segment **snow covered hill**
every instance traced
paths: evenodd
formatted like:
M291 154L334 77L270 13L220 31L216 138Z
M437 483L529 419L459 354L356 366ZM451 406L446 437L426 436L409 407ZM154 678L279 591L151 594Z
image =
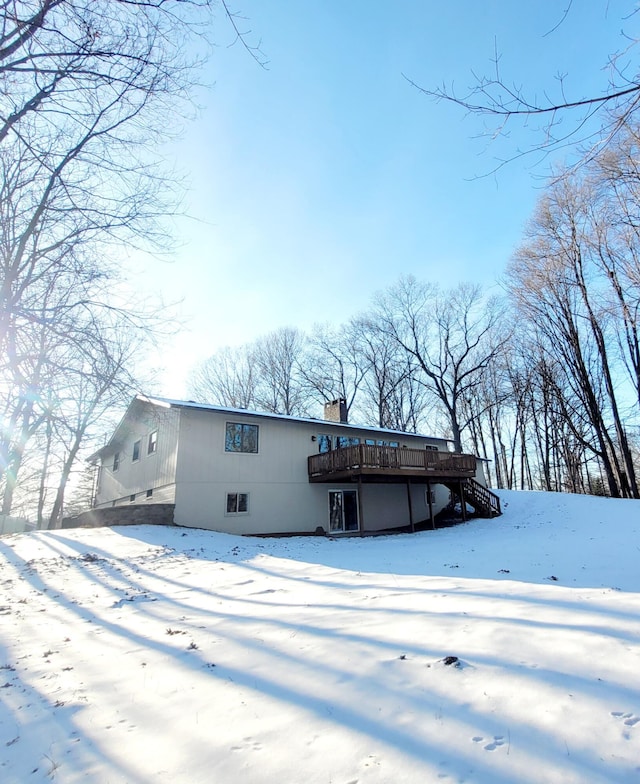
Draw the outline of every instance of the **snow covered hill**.
M502 492L504 515L434 532L362 539L250 539L193 530L140 527L31 533L0 537L0 780L3 784L51 782L230 784L337 784L465 782L480 784L640 782L640 502L555 494Z

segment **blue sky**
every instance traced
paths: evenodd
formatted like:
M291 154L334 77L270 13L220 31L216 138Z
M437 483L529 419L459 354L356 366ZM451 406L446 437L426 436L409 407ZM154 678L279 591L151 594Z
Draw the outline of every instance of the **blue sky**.
M283 2L235 0L252 43L261 40L269 68L261 70L240 45L229 46L234 36L221 15L213 34L217 45L203 77L213 85L197 95L201 110L179 141L167 147L167 163L185 174L190 184L185 207L190 217L175 222L180 247L169 264L153 260L142 265L145 287L179 299L185 330L162 350L163 394L181 396L188 367L223 346L241 344L284 325L309 330L317 321L339 323L365 309L373 294L408 273L449 286L467 280L495 287L536 203L547 164L532 157L515 160L491 176L497 160L532 142L531 128L511 127L509 139L490 143L482 136L483 122L453 106L424 97L407 79L428 87L452 83L461 91L474 83L473 73L490 75L495 45L505 79L535 94L558 94L557 74L566 74L565 91L571 101L607 87L607 55L626 46L620 30L632 34L637 25L630 0L573 0L566 20L553 32L570 0L530 2L460 0L452 4L410 0L306 0Z

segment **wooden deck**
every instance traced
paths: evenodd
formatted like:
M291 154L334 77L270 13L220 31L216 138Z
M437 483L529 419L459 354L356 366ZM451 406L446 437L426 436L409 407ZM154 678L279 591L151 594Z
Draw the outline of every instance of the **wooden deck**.
M476 470L476 459L474 455L439 452L423 449L358 444L307 457L309 482L330 482L359 480L365 482L405 482L409 480L438 483L448 480L474 478Z

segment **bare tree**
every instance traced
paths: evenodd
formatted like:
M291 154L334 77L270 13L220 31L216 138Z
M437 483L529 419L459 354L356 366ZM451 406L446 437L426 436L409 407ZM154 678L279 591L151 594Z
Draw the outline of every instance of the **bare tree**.
M200 401L241 409L250 409L256 406L256 394L257 376L252 359L250 346L243 346L236 348L224 347L198 365L191 373L189 381L189 393Z
M428 406L426 390L416 378L416 371L405 351L381 329L375 318L364 316L352 320L349 327L356 340L364 373L358 404L359 409L367 423L375 426L409 432L418 432L421 426L426 426L425 417Z
M602 294L591 252L594 241L590 189L568 176L555 182L541 201L528 230L526 241L515 256L509 271L511 292L522 316L530 319L545 338L544 351L561 370L572 397L556 395L556 400L563 408L564 419L577 439L585 432L580 423L584 419L595 434L595 442L583 444L595 453L603 463L611 495L638 495L638 490L632 456L619 405L614 357L611 351L610 321L601 305Z
M298 362L299 371L305 392L322 403L337 399L345 399L348 414L350 413L362 384L365 372L365 362L361 354L357 337L348 325L334 326L316 324L307 340Z
M462 451L462 435L470 423L462 420L462 401L474 394L488 368L500 354L509 338L501 331L501 309L497 300L485 300L479 287L462 283L450 291L442 292L435 285L420 283L411 277L403 279L379 298L377 304L377 320L384 333L404 350L420 373L417 377L446 413L455 450Z
M3 510L9 512L27 446L45 426L45 465L52 465L54 441L67 431L67 456L74 459L96 408L127 374L116 340L105 341L105 327L116 314L125 329L140 327L135 314L119 301L113 283L122 276L116 260L121 246L166 249L167 238L160 219L174 208L170 198L177 188L163 175L158 146L179 123L167 123L167 117L185 116L205 25L214 2L207 0L8 0L0 4L0 355L0 404L6 423L0 435L0 479L3 483ZM69 402L72 388L82 407L72 428L70 408L61 419L61 409L51 403L50 389ZM248 45L237 15L223 1L222 10L243 44ZM61 510L69 464L65 460L53 517ZM80 358L91 371L86 374L73 364ZM86 352L92 343L96 354Z
M531 131L538 134L531 146L517 151L513 158L532 152L547 154L570 146L583 148L583 161L615 141L626 124L633 124L640 102L640 79L637 68L630 59L630 51L637 43L637 37L621 31L621 51L611 53L606 64L609 70L609 84L601 93L584 96L568 97L564 77L556 78L555 85L520 87L503 75L498 50L493 54L493 72L487 75L476 77L470 88L462 93L447 84L430 89L418 85L412 80L408 80L424 94L439 101L452 103L464 110L467 114L478 115L488 120L490 124L487 134L491 139L508 136L513 124L519 121ZM570 25L578 11L571 0L567 4L550 23L549 34L562 25ZM622 25L638 12L630 3L628 13L621 15ZM603 17L611 12L610 4L602 2Z
M3 395L11 412L2 434L1 453L6 461L2 485L2 505L7 513L12 509L20 471L32 452L43 453L37 513L41 523L46 510L45 494L57 486L56 496L50 513L55 523L62 512L67 483L85 441L95 434L95 429L111 407L122 405L138 388L131 370L137 356L146 349L156 328L149 316L134 316L116 309L88 307L72 309L68 314L58 312L54 328L35 321L32 330L24 332L14 357L14 375L4 375ZM16 375L23 373L28 394Z
M305 341L303 334L295 328L285 327L274 331L260 338L252 345L250 357L258 379L256 389L256 402L260 410L289 415L304 415L308 413L300 367Z
M591 194L589 202L591 229L589 240L590 258L606 283L605 292L606 312L615 324L621 357L635 391L638 405L640 410L640 210L638 206L640 202L640 139L635 128L628 126L617 144L611 146L594 160L587 175Z
M498 488L511 487L513 478L513 451L508 455L507 444L511 446L517 435L517 429L514 425L518 420L514 413L514 396L510 381L509 371L513 348L512 344L505 346L504 355L500 356L488 367L481 380L471 394L461 399L461 411L464 421L468 423L469 434L475 455L492 457L495 483ZM487 480L492 484L491 471L487 465ZM511 468L508 462L511 456Z
M65 516L73 516L92 508L95 500L96 480L96 466L92 465L86 465L78 472L78 476L74 486L70 489L69 496L65 503Z
M94 318L81 330L76 333L76 351L71 352L64 367L60 367L57 377L63 376L65 383L59 383L55 403L51 406L49 418L54 436L54 449L59 458L56 475L57 487L49 516L49 528L59 527L64 509L65 496L70 477L82 446L110 409L124 404L136 390L136 378L128 369L148 342L148 325L143 323L137 331L129 320L116 313L114 318L97 323Z

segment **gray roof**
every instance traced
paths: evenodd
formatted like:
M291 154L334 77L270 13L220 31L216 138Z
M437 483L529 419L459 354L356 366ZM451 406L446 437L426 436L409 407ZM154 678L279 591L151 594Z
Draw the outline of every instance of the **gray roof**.
M281 420L306 423L331 425L350 429L399 436L417 436L444 443L448 443L452 440L423 434L357 424L345 423L319 418L309 418L266 412L253 411L246 409L219 406L210 404L198 403L194 401L184 401L159 397L146 397L139 394L135 399L154 404L180 408L187 408L201 410L207 410L222 413Z
M118 433L121 429L131 408L137 404L144 403L160 407L169 408L189 409L265 419L272 419L335 427L347 430L362 431L389 437L416 436L445 444L450 442L450 439L370 426L344 423L318 418L307 418L267 412L252 411L245 409L220 406L192 401L187 401L161 397L147 396L137 394L130 404L107 444L88 458L88 462L93 462L113 449L119 442Z

